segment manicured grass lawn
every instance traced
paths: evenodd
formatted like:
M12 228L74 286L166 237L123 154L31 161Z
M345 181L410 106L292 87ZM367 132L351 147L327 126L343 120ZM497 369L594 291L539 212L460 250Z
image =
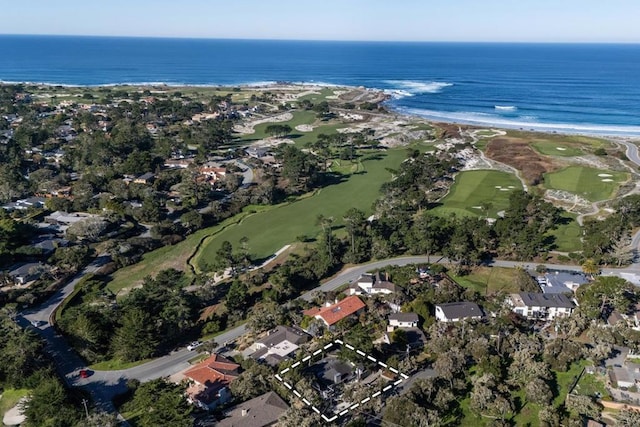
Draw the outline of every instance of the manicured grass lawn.
M517 271L513 268L491 267L476 267L470 274L463 276L451 276L461 286L475 290L484 295L494 294L500 292L511 293L519 291L515 279Z
M568 157L579 156L585 153L581 150L571 145L553 141L545 140L537 140L531 144L534 149L543 155L551 156Z
M0 393L2 396L0 399L0 421L5 413L7 411L15 406L21 398L25 396L29 393L29 389L5 389Z
M544 180L545 187L552 189L564 190L578 195L588 200L593 201L605 200L611 197L620 184L628 180L628 174L625 173L579 166L571 166L556 172L545 174Z
M200 240L221 230L228 226L239 222L244 218L256 210L264 210L265 206L257 208L249 206L241 213L224 221L216 226L201 230L191 235L181 242L172 246L166 246L147 253L143 256L143 260L133 265L121 269L112 274L113 280L107 284L107 289L116 294L122 289L139 283L147 276L153 276L162 270L173 268L184 271L188 277L191 273L187 266L187 261L195 250Z
M432 210L437 215L449 215L453 213L466 216L486 216L496 218L497 212L507 208L509 204L509 196L514 191L523 189L521 183L514 175L505 172L486 170L460 172L456 177L455 182L447 196L441 201L442 205ZM484 202L491 204L487 212L480 208Z
M222 242L227 240L237 247L243 235L249 238L249 250L255 258L266 258L285 245L295 241L297 237L303 235L309 238L316 236L321 229L316 223L318 214L335 218L334 226L340 226L342 222L342 215L353 206L369 214L373 202L380 196L379 187L391 178L386 168L397 168L406 156L406 150L399 149L380 154L383 158L379 160L366 160L362 162L364 170L344 177L344 181L321 189L313 196L260 213L245 218L239 226L231 226L207 241L195 259L194 264L201 268L214 257Z
M105 370L103 371L128 369L133 367L138 366L153 360L154 359L145 359L140 361L132 362L123 362L117 359L113 359L102 362L97 363L89 366L90 369L95 370Z
M582 250L582 244L581 240L582 234L582 229L576 221L575 222L576 215L565 212L562 213L563 218L571 221L566 224L562 224L558 226L559 227L548 234L555 237L556 250L562 252L573 252Z
M339 88L325 88L315 91L319 93L314 93L303 96L297 99L300 101L305 100L309 100L313 102L321 102L325 100L329 96L335 96L334 91L337 90L342 90Z

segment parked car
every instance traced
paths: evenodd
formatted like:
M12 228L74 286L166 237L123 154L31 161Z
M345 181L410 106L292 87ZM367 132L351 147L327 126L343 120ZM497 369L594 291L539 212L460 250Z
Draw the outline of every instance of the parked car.
M191 351L195 349L201 345L202 343L198 341L193 341L195 342L191 342L187 347L187 350Z

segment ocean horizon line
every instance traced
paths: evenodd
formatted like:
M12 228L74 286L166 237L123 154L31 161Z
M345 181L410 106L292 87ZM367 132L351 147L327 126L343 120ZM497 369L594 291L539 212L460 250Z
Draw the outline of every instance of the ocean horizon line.
M49 38L73 38L96 39L114 39L118 40L129 39L154 40L184 40L202 41L275 42L309 43L364 44L409 44L440 45L511 45L574 46L603 46L612 45L631 46L636 45L640 47L640 41L630 41L618 40L614 41L572 40L559 41L537 40L382 40L348 39L301 39L279 38L255 38L233 37L199 36L135 35L111 35L89 34L30 34L0 33L0 37Z

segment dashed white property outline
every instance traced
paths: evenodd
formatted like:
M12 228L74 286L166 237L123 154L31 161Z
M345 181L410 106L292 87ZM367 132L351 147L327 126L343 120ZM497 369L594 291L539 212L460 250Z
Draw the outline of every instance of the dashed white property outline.
M409 376L392 367L390 367L386 364L347 343L345 343L341 340L337 339L332 342L327 344L322 348L315 351L311 354L296 362L289 367L276 374L275 378L282 383L290 391L307 406L311 408L315 412L320 415L323 420L327 422L335 421L339 417L346 415L350 411L355 409L371 400L399 385L403 381L409 378ZM308 361L313 357L334 346L335 343L345 347L363 357L400 376L400 378L393 383L386 386L381 390L378 391L345 409L339 413L335 413L330 417L323 413L307 399L302 396L303 395L281 376L303 364Z

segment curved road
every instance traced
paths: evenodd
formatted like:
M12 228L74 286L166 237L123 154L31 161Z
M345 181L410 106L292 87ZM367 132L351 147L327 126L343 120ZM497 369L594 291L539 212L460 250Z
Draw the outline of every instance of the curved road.
M83 361L72 349L63 337L56 335L48 321L53 311L72 290L76 283L86 274L96 271L106 261L102 258L95 261L46 302L38 308L21 313L19 320L22 326L29 327L31 321L39 321L43 323L37 330L47 342L47 349L52 355L59 371L69 385L85 388L92 396L98 405L110 410L112 398L126 389L126 380L133 379L144 381L172 375L188 367L188 360L194 357L194 352L182 349L149 362L125 370L111 371L96 371L89 378L81 379L78 374L79 370L86 367ZM448 262L447 259L437 256L411 256L377 261L348 268L314 289L303 294L299 297L309 302L318 291L325 292L331 291L358 278L361 274L390 265L402 265L425 263ZM229 330L215 338L216 343L221 346L236 339L245 333L246 327L242 325ZM640 274L640 269L630 267L626 269L603 269L602 273L619 275L626 278L630 274ZM502 267L533 267L534 263L528 263L497 260L487 265ZM548 265L549 268L572 271L581 271L581 267L573 265Z
M36 330L47 342L46 349L52 356L59 372L69 385L81 387L89 392L96 404L106 410L115 411L111 399L126 389L126 380L131 379L145 381L174 374L189 366L188 360L195 356L193 352L183 349L129 369L116 371L96 371L89 378L81 379L78 374L79 370L86 367L82 359L76 354L63 337L57 335L49 322L50 317L56 308L73 290L82 277L95 272L110 259L104 255L99 257L59 290L48 300L37 308L26 310L18 315L18 322L25 328L32 327L34 321L37 325ZM334 290L342 285L358 278L361 274L390 265L404 265L422 263L449 262L444 258L437 256L413 256L382 260L347 268L334 277L299 297L310 302L316 292L325 292ZM640 286L640 264L635 263L624 269L602 269L602 275L618 275ZM221 346L236 339L245 333L246 327L242 325L229 330L215 338L216 343ZM496 260L488 263L489 266L506 267L534 267L534 263L517 262ZM627 147L627 155L632 161L640 166L640 158L637 146L626 142L620 142ZM548 264L548 268L571 271L581 271L581 267L573 265L556 265ZM640 244L640 232L633 237L634 248Z

